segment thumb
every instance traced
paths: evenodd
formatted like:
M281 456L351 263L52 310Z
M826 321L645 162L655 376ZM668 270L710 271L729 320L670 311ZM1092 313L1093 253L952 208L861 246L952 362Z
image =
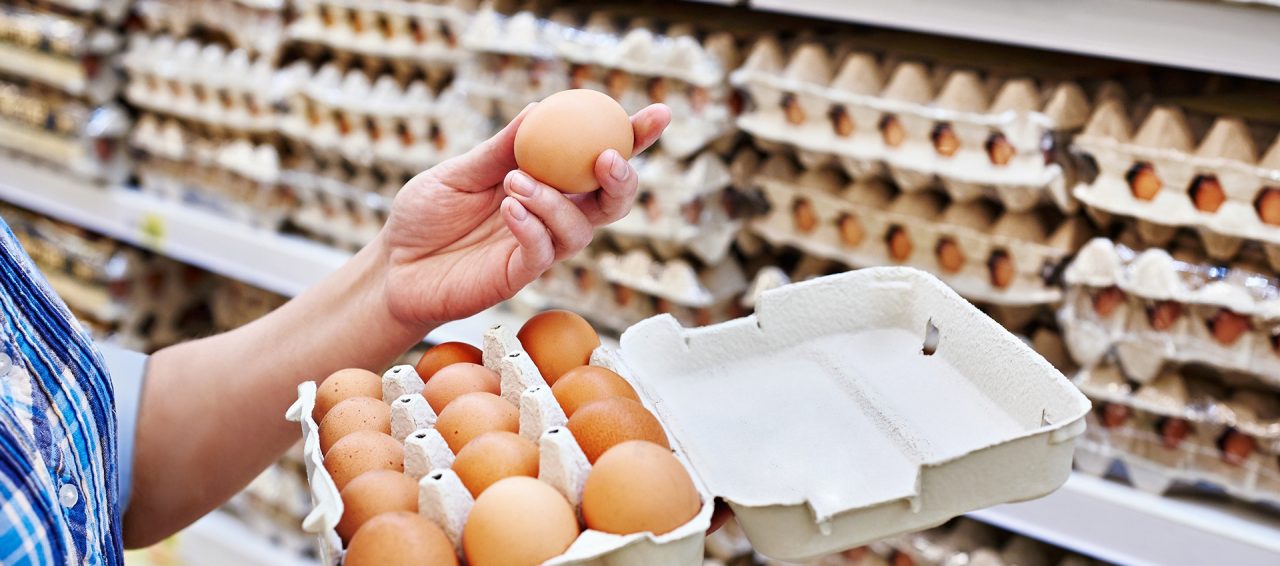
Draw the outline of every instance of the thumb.
M466 192L477 192L490 189L500 184L508 172L517 168L514 151L514 143L516 132L525 115L537 103L530 103L509 123L499 132L465 153L449 159L432 168L432 173L439 182L456 189Z

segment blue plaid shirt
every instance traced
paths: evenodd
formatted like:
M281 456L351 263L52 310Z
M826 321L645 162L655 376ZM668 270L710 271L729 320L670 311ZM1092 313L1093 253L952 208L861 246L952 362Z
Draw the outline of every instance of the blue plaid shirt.
M6 223L0 222L0 564L8 566L77 564L98 565L122 565L121 530L122 496L117 464L117 421L113 388L102 358L89 337L22 250Z

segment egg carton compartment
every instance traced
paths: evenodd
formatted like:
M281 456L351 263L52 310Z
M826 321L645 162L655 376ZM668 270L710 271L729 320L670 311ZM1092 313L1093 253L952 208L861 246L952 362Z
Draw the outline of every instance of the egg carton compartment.
M1219 260L1232 259L1246 240L1263 243L1275 266L1280 260L1280 122L1272 110L1265 118L1245 120L1232 115L1272 103L1265 97L1232 97L1230 107L1219 112L1199 112L1193 100L1183 105L1159 104L1141 116L1130 111L1119 97L1099 105L1082 133L1075 138L1074 146L1095 161L1099 174L1090 182L1082 182L1073 189L1075 196L1103 219L1115 215L1134 218L1144 239L1158 246L1168 242L1180 226L1193 229L1199 234L1210 257ZM1135 131L1132 123L1141 123Z
M1074 183L1075 170L1057 148L1066 136L1084 126L1091 104L1082 86L1070 81L1046 82L1027 77L984 76L981 72L907 60L900 62L861 50L833 52L817 42L800 43L788 54L776 39L766 36L757 42L741 68L731 75L732 84L745 89L753 102L752 109L738 118L739 127L760 140L796 147L810 167L836 160L854 177L887 172L904 191L914 192L940 184L954 201L966 202L982 198L999 200L1005 207L1019 212L1048 201L1069 212L1076 209L1068 191Z
M451 0L424 2L401 0L381 0L375 3L352 0L305 0L295 3L296 17L287 25L286 34L287 40L322 44L331 48L366 56L406 60L429 66L451 67L469 54L459 46L459 36L476 4L475 0Z
M188 36L194 29L202 27L224 32L235 46L257 54L272 57L279 52L285 36L286 17L284 0L133 0L133 11L138 17L144 29L151 32L161 32L177 36Z
M1247 269L1176 260L1161 248L1139 252L1105 239L1095 239L1084 247L1064 272L1066 295L1059 317L1072 356L1086 367L1094 365L1113 352L1132 379L1145 383L1155 378L1167 362L1209 364L1226 370L1248 373L1262 382L1280 387L1280 353L1276 336L1280 327L1280 280Z
M29 8L7 4L0 7L0 46L0 72L32 80L97 104L110 102L119 90L121 79L111 63L112 56L120 47L120 38L115 29L96 25L89 17L39 11Z
M584 16L563 9L544 19L527 10L508 17L488 7L476 13L462 39L464 47L480 53L474 63L460 68L460 82L478 96L493 98L499 118L507 121L529 102L566 88L587 88L602 91L617 99L630 114L658 101L671 107L673 117L660 144L666 152L678 158L688 157L732 131L731 91L725 81L727 70L738 62L736 40L729 33L710 33L701 38L696 30L686 25L671 25L665 34L656 35L638 20L626 32L614 27L612 14L597 11Z
M791 245L815 255L859 267L900 264L921 268L936 274L967 298L980 302L1003 305L1027 305L1051 303L1061 299L1061 290L1047 280L1054 269L1089 237L1089 226L1081 217L1062 217L1050 208L1024 212L1003 211L985 202L950 203L935 193L896 193L876 178L846 182L836 171L826 168L812 169L798 175L784 156L776 156L766 165L758 183L769 205L769 212L752 220L749 229L775 245Z
M0 79L0 149L12 152L84 179L106 183L118 183L127 176L129 162L121 140L131 124L127 114L115 104L91 105L63 93L29 81Z
M1114 403L1097 396L1097 405L1087 418L1089 427L1078 443L1075 458L1077 470L1096 476L1105 475L1116 461L1120 463L1130 484L1139 489L1161 495L1175 487L1209 486L1242 500L1280 506L1280 461L1273 442L1258 439L1236 428L1208 423L1191 423L1184 419L1126 405L1133 397ZM1099 384L1100 389L1112 391L1110 398L1119 398L1113 393L1121 387ZM1107 380L1106 376L1083 379Z
M399 172L382 172L366 167L353 167L341 162L330 162L323 166L304 156L281 173L281 181L299 200L290 215L291 221L306 232L340 247L356 250L371 242L385 223L390 212L392 198L409 177Z

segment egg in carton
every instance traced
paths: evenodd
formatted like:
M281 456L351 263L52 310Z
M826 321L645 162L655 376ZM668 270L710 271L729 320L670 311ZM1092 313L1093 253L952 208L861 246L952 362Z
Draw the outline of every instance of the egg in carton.
M665 535L582 536L552 563L700 563L714 494L726 500L755 548L776 560L801 561L936 524L977 507L1044 495L1067 480L1073 442L1082 432L1088 401L1058 373L932 276L907 268L879 268L844 274L774 291L762 298L756 315L711 328L684 330L671 316L656 317L626 330L619 349L598 348L590 361L621 373L661 421L702 495L703 508L690 522ZM498 326L486 333L484 360L501 375L503 398L520 402L520 435L540 439L540 476L574 502L589 468L571 433L560 427L564 416L510 327ZM401 366L383 375L383 400L392 402L392 435L406 435L405 472L420 479L419 513L436 519L455 542L471 500L455 474L443 468L450 455L419 392L424 385L411 367ZM333 528L342 516L341 499L321 460L313 410L316 384L307 381L287 415L303 429L310 483L316 506L303 527L322 537L325 562L335 564L342 546ZM807 407L812 419L782 427L766 420L742 418L759 412L761 401ZM758 391L758 395L731 395L708 407L706 386ZM747 454L768 454L772 466L741 467ZM832 429L849 433L820 443L801 441ZM778 373L787 371L813 375L814 379L777 380ZM849 482L850 471L860 471L857 481ZM910 384L927 379L929 388Z
M188 35L194 27L201 26L225 32L235 46L273 58L278 51L284 38L285 20L283 0L211 0L207 1L191 0L135 0L133 9L139 16L145 29L153 31L163 31L178 36Z
M997 199L1010 210L1025 211L1046 200L1066 211L1075 209L1067 191L1075 172L1064 163L1047 159L1042 144L1082 127L1090 109L1086 95L1077 84L1066 82L1042 89L1030 78L1011 78L993 85L973 70L947 71L940 85L925 64L907 60L886 69L872 54L851 51L837 70L825 45L811 42L799 44L787 58L777 41L767 37L758 42L743 67L733 74L733 83L747 88L755 103L754 111L739 118L739 125L754 136L796 148L807 167L824 165L835 155L852 176L874 175L886 170L900 187L910 192L940 184L955 201L965 202L984 197Z
M877 179L858 180L846 185L837 173L827 168L809 170L797 175L783 156L766 163L760 184L771 207L767 214L752 220L751 229L773 243L793 245L809 253L861 267L875 265L906 264L934 272L971 300L998 305L1035 305L1056 302L1061 296L1060 290L1046 281L1046 269L1059 263L1082 244L1089 228L1082 219L1070 217L1053 222L1051 213L1000 211L983 202L945 204L940 196L930 193L896 193Z
M383 183L377 179L369 167L356 167L350 174L340 163L332 162L322 169L311 159L302 159L282 175L282 183L291 188L300 200L290 217L304 230L321 236L344 248L359 249L373 240L385 223L390 211L390 199L381 193Z
M290 40L322 44L337 50L378 57L406 60L425 67L432 76L445 73L467 55L459 48L458 33L466 18L466 12L475 3L463 0L455 2L428 2L388 1L371 4L346 0L309 0L298 4L299 15L288 27L286 34Z
M1115 98L1097 107L1084 131L1075 138L1075 146L1096 161L1099 175L1090 183L1080 183L1074 190L1075 196L1090 208L1112 215L1136 218L1143 239L1158 246L1169 242L1179 227L1190 227L1198 233L1210 257L1219 261L1233 258L1246 240L1261 242L1274 268L1280 265L1280 184L1280 129L1224 115L1215 117L1203 136L1197 136L1180 106L1158 105L1149 111L1135 132L1131 126L1130 115L1123 102Z
M1273 336L1280 313L1280 284L1275 279L1244 269L1178 261L1162 249L1150 249L1140 253L1102 238L1090 241L1064 271L1067 296L1059 316L1072 355L1085 366L1093 365L1112 350L1131 377L1143 383L1155 377L1166 362L1199 362L1254 375L1264 382L1279 383L1273 377L1280 368L1280 357Z
M114 53L120 49L121 40L114 28L93 25L92 19L30 9L9 4L0 12L0 34L7 39L0 47L0 71L10 75L30 79L97 104L110 102L117 95L120 85L120 77L110 62Z
M28 83L0 81L0 147L60 168L81 178L107 183L120 183L127 177L129 162L121 142L129 130L130 121L123 109L111 103L94 106L87 105L77 98Z

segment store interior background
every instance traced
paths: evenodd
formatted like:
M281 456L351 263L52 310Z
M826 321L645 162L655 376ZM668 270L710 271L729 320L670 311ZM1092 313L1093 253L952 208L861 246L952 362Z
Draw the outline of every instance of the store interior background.
M1095 402L1072 477L1060 491L1042 500L984 510L925 533L906 535L821 560L819 564L906 564L1275 563L1280 555L1280 59L1280 2L1143 0L1025 3L1000 1L551 2L280 0L16 0L0 7L0 212L62 297L103 343L143 352L247 323L317 281L378 232L396 190L412 175L480 142L529 102L565 88L591 87L613 95L631 112L658 100L673 107L674 125L654 150L637 159L642 191L631 216L599 233L594 244L505 305L441 328L424 342L476 341L486 327L554 306L573 309L613 335L645 317L669 312L691 327L748 315L759 292L790 282L872 265L906 264L933 272L1038 350ZM315 564L314 542L300 527L311 506L298 447L222 508L156 548L130 553L128 564ZM707 540L708 564L765 564L731 525Z

